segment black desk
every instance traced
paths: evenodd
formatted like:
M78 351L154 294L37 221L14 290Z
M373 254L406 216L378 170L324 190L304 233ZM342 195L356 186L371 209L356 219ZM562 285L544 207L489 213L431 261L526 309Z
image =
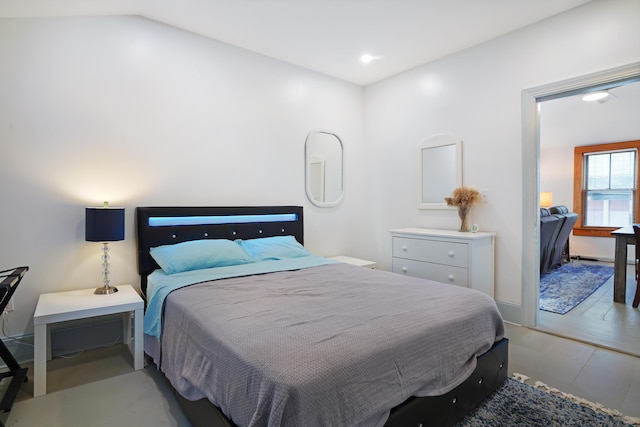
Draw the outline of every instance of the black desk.
M629 225L616 230L611 233L615 238L614 273L614 302L626 304L626 274L627 252L627 245L635 245L635 236L632 225Z

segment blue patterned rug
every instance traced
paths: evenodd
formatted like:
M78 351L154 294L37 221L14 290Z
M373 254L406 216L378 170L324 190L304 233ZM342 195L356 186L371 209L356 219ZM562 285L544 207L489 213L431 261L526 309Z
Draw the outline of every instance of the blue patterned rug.
M586 299L609 279L613 273L613 267L604 265L586 264L578 262L570 262L546 273L540 279L540 295L539 308L542 310L560 314L565 314Z
M454 427L494 427L498 426L547 427L573 426L580 427L602 426L629 427L629 425L637 426L640 420L636 418L625 417L618 412L600 408L596 405L596 409L569 400L573 398L582 402L588 402L571 395L563 397L520 382L512 378L508 378L503 384Z

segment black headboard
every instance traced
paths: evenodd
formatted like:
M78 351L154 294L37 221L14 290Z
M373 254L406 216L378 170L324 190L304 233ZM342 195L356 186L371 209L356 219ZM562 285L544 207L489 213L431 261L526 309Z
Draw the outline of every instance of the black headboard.
M170 244L202 239L246 239L284 235L293 235L299 243L304 244L303 208L298 206L254 206L250 207L136 207L136 225L138 264L138 271L141 276L142 293L146 293L146 284L147 276L159 267L150 255L149 248Z

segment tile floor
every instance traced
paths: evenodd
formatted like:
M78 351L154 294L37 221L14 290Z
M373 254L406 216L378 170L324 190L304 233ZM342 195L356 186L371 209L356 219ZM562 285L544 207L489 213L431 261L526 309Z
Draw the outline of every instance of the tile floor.
M540 310L538 318L538 329L551 332L570 338L594 344L599 346L640 356L640 308L635 308L631 306L636 287L634 265L629 265L627 269L626 304L613 303L613 276L603 285L584 301L566 314L561 315ZM597 263L613 266L613 263Z
M102 349L88 351L72 358L57 358L50 362L48 368L48 395L32 398L32 377L23 387L11 412L0 415L0 419L9 427L34 426L64 427L125 426L169 426L190 427L163 378L152 364L139 372L131 369L131 358L125 346L118 345ZM520 372L533 378L528 382L539 380L567 392L578 395L629 415L640 417L640 358L612 351L534 330L507 324L507 336L510 340L509 373Z
M580 342L517 326L507 325L507 335L510 339L509 371L521 373L531 377L530 384L538 380L567 393L582 397L593 402L598 402L609 408L618 410L629 416L640 417L640 358Z

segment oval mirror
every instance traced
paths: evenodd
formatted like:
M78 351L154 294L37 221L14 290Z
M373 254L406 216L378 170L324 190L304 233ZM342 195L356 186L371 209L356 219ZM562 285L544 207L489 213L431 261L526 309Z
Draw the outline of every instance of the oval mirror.
M449 135L434 135L420 144L420 192L419 209L448 209L444 198L450 196L454 189L462 185L462 139Z
M333 132L321 130L314 130L309 133L305 142L305 178L307 198L315 205L321 207L328 207L335 206L341 202L343 195L343 145L341 139Z

